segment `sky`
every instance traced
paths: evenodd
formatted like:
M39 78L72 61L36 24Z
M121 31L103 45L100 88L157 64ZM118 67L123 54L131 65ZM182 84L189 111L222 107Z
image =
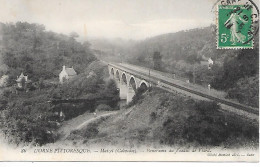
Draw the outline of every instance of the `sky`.
M6 23L10 22L25 21L32 23L44 24L47 30L67 34L73 32L77 32L83 39L96 38L114 38L131 39L135 40L148 38L156 35L194 28L209 26L210 24L214 23L214 15L211 11L213 5L216 0L0 0L0 22Z

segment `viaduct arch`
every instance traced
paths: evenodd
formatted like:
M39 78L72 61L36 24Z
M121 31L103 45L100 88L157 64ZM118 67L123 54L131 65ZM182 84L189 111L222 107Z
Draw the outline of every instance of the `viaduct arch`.
M138 88L142 88L140 90L144 92L145 91L148 89L149 85L147 81L143 79L133 75L127 72L115 67L108 65L110 78L114 79L116 82L118 89L119 87L120 93L120 98L126 100L127 102L127 104L131 102L133 97L136 93Z

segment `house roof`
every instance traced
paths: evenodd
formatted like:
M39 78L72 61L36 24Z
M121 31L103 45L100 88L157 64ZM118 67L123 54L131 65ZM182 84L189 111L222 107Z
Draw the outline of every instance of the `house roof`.
M16 81L19 82L21 82L23 78L25 78L24 74L22 72L21 74L17 79Z
M77 75L77 74L73 68L65 68L66 73L69 75Z

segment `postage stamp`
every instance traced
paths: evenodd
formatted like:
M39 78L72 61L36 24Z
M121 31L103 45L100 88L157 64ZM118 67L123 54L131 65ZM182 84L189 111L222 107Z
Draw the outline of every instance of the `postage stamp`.
M217 49L253 49L254 43L254 37L258 30L258 9L252 1L245 1L243 2L239 1L239 3L235 1L223 1L219 1L217 8L217 35L216 40L217 38Z
M252 21L251 17L250 17L252 13L251 6L247 8L243 6L239 5L235 5L225 6L221 5L219 6L218 7L218 15L219 13L218 22L218 47L222 48L225 47L235 47L252 48L253 46L253 42L254 41L250 40L253 35L251 32L251 25Z

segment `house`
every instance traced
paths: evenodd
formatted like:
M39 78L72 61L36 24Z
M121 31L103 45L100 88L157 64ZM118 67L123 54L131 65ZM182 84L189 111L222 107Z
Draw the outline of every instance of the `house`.
M200 61L201 66L202 65L208 66L209 71L210 70L214 62L213 61L211 58L206 58L203 54L202 59L204 60Z
M0 79L0 89L2 87L6 87L8 82L9 76L7 75L3 75Z
M211 68L213 64L213 61L210 57L208 60L208 69L212 69Z
M65 82L65 81L70 79L76 76L77 74L73 68L74 67L70 68L66 68L65 64L64 66L63 64L63 68L59 75L59 80L61 84Z
M16 80L17 84L17 87L20 88L26 88L27 84L31 81L28 80L28 76L25 76L22 72L18 78L18 75Z

